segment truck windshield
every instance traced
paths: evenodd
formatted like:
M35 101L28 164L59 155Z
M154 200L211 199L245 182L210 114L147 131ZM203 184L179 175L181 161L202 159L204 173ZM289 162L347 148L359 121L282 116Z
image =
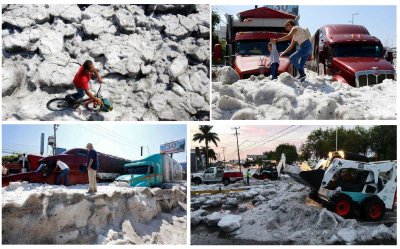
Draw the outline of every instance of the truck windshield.
M127 173L130 174L147 174L148 172L148 167L150 166L145 165L147 166L141 166L131 167L127 169Z
M264 40L262 41L241 41L237 42L237 53L240 55L260 55L269 56L270 54L269 49L268 51L267 45L269 41ZM280 42L276 43L277 48L278 52L282 52L290 45L290 41L283 41L285 42ZM290 55L292 53L291 52L286 54L286 56Z
M336 44L332 46L332 53L334 57L382 57L383 55L383 48L381 45L367 44L359 45L361 44Z

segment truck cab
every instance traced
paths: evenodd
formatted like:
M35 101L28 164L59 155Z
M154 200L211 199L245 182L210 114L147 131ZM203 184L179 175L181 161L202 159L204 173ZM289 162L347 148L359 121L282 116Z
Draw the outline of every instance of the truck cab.
M270 61L269 57L270 53L266 45L274 38L279 38L284 36L288 33L285 29L286 20L293 20L297 22L298 16L266 7L262 7L248 10L238 13L236 17L229 15L226 16L227 22L227 33L226 35L227 47L226 51L229 59L229 63L239 75L241 79L248 78L252 75L258 75L263 74L268 76L271 73L267 67ZM287 72L293 74L293 67L290 63L288 58L293 51L280 58L280 64L278 69L278 73ZM276 43L279 52L283 52L290 44L290 41Z
M138 162L129 163L124 166L126 170L125 174L117 178L116 181L122 181L127 182L130 186L137 187L151 187L158 186L162 184L161 165L159 165L153 161L142 161Z
M263 74L269 76L271 72L267 66L270 62L270 52L267 47L267 45L271 39L283 37L285 34L274 32L240 32L236 34L235 41L235 49L234 68L242 80L248 78L252 75L258 75ZM294 73L288 57L294 52L292 51L280 58L280 61L278 71L279 74L285 72ZM277 49L279 53L284 51L290 45L290 41L285 41L276 43Z
M369 34L368 30L363 26L359 25L345 24L338 24L336 25L325 25L318 29L312 38L313 52L312 60L307 63L307 68L318 73L320 75L331 75L335 81L346 83L354 87L358 87L369 86L381 83L386 79L395 79L396 72L393 65L389 62L391 58L385 58L385 50L380 40Z
M60 154L41 158L38 162L39 167L35 170L23 173L4 176L2 178L2 187L7 186L10 182L21 181L26 181L32 183L39 183L56 184L56 180L60 170L56 165L57 160L60 160L68 165L69 169L69 185L82 184L88 184L88 178L86 168L88 150L81 148L75 148L66 151ZM108 181L113 180L123 172L123 166L130 161L125 159L103 153L98 152L99 164L99 168L96 175L98 181Z
M139 160L134 161L130 163L124 165L125 170L124 174L118 177L115 181L126 182L132 187L161 187L162 184L176 181L182 180L182 166L172 158L165 154L155 154L146 158Z

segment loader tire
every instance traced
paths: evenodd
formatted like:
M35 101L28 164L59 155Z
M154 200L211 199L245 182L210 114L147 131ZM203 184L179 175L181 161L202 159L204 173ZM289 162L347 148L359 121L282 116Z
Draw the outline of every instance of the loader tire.
M347 218L353 215L354 209L354 204L352 199L348 195L341 193L332 196L330 201L329 208L332 211L345 218Z
M385 204L383 202L379 197L375 196L370 196L372 197L368 197L362 202L361 209L362 207L361 213L363 218L368 221L377 221L382 220L386 210Z

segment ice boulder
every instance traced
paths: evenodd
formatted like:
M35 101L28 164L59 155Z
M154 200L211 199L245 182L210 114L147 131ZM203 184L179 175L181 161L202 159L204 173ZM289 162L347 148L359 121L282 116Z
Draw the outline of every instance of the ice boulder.
M224 84L232 84L238 81L240 78L236 71L231 67L227 66L225 66L218 71L217 74L218 81L222 82Z
M350 243L354 242L357 238L357 232L350 228L341 228L337 233L338 237L339 237L345 241L346 243Z
M223 232L228 232L228 233L236 230L240 228L241 224L240 223L242 220L242 215L237 215L229 214L224 216L223 216L217 225Z
M191 226L194 226L199 224L200 223L204 220L206 215L207 215L207 211L203 210L204 209L201 209L191 212Z
M217 225L217 224L222 218L225 214L221 212L214 212L211 214L207 215L205 219L205 223L210 226L212 226Z

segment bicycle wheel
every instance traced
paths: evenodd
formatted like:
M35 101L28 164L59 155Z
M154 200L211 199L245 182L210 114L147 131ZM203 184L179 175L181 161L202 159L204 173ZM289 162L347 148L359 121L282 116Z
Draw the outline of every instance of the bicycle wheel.
M48 101L46 105L49 110L54 111L62 111L68 109L70 106L66 99L64 98L55 98Z
M100 111L101 105L97 104L96 102L91 100L92 101L86 101L85 106L87 110L96 112Z

